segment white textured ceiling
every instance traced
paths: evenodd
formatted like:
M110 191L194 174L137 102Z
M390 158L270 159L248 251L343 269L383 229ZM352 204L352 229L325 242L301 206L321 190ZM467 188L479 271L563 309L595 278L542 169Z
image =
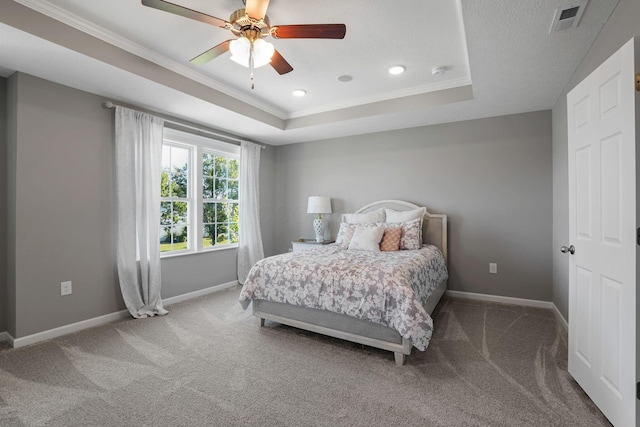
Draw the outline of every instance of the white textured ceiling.
M229 60L228 53L203 66L193 66L187 60L232 36L225 30L143 6L136 0L87 1L83 0L0 0L0 74L5 75L17 70L108 97L114 101L137 105L252 139L276 145L551 108L619 0L590 0L578 27L561 33L548 33L556 8L572 5L572 0L438 0L378 2L359 0L271 0L268 11L272 24L343 23L348 27L345 40L270 39L295 70L281 77L269 65L255 71L255 91L249 88L249 71ZM241 0L172 0L176 3L225 19L234 10L242 7ZM396 63L408 67L402 76L390 76L385 70ZM292 89L307 89L308 95L302 99L291 97ZM432 67L447 66L446 75L431 76ZM354 77L350 83L339 82L336 77L346 74ZM119 49L97 48L102 39ZM68 25L87 33L67 34ZM135 56L162 66L153 68ZM57 20L41 19L40 13Z

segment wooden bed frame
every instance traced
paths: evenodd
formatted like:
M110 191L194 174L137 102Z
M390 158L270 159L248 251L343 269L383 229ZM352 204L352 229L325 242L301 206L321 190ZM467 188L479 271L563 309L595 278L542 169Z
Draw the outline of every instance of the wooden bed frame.
M377 348L394 352L395 360L397 365L404 365L405 355L410 355L412 347L410 340L403 338L395 329L372 322L358 319L337 313L263 300L253 300L253 314L260 319L260 325L264 327L265 319L294 327ZM423 230L423 242L437 246L442 252L446 261L448 256L447 251L447 216L443 214L431 214L427 212L424 217ZM384 207L400 211L412 210L420 207L412 203L396 200L384 200L369 204L359 209L355 213L364 213L374 211ZM431 314L445 292L447 287L446 279L435 290L425 306L427 313Z

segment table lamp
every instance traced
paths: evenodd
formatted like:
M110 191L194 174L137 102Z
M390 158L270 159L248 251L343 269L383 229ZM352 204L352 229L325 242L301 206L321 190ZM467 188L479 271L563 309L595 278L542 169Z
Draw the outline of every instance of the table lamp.
M307 213L318 214L317 218L314 219L313 224L314 230L316 234L316 242L324 242L324 232L325 226L324 222L322 218L322 214L332 213L331 206L331 201L330 197L322 196L311 196L308 200L308 204Z

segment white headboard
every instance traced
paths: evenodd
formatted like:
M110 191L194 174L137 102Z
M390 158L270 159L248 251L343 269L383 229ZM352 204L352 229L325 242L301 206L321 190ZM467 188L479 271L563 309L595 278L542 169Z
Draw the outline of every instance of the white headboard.
M446 260L448 260L447 243L447 216L444 214L430 214L427 209L425 215L423 225L423 242L437 246L441 250ZM381 200L369 204L358 209L355 213L364 213L374 211L383 208L393 209L397 211L405 211L419 208L419 206L409 202L398 200Z

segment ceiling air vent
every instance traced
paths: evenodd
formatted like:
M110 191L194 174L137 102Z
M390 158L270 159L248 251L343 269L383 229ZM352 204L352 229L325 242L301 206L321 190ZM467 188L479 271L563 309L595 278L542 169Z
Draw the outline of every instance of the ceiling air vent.
M564 31L576 27L578 24L586 6L587 0L579 1L573 5L566 7L556 9L553 21L549 33Z

